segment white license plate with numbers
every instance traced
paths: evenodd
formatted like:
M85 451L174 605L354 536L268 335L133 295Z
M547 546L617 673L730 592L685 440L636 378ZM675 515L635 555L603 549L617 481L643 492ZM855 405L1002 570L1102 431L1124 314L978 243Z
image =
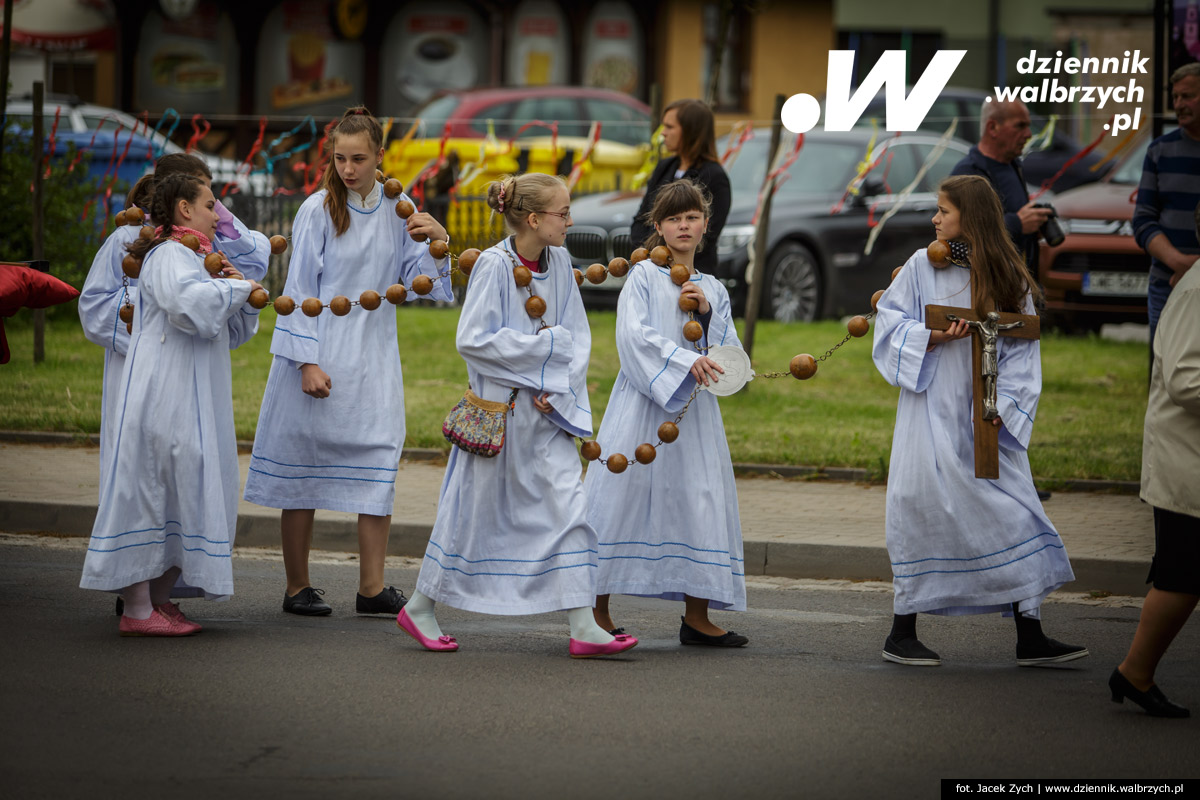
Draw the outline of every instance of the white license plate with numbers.
M1147 296L1148 282L1148 273L1108 272L1091 271L1083 274L1082 293L1086 295L1114 296L1134 296L1143 297Z

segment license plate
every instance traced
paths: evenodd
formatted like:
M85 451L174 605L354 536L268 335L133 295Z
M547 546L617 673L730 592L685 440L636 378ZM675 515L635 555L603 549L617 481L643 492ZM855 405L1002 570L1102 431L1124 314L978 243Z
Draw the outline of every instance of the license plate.
M1122 296L1129 296L1146 297L1148 288L1148 273L1108 272L1092 271L1083 274L1082 291L1083 295Z

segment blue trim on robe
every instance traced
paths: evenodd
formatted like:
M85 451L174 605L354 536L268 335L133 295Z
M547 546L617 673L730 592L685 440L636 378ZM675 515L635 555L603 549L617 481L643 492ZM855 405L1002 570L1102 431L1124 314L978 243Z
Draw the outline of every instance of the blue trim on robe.
M291 476L281 475L250 467L249 471L270 477L288 480L335 480L365 482L384 483L394 483L395 478L388 480L384 480L338 476L318 475L305 475Z
M666 362L660 371L650 383L648 388L652 394L653 389L652 388L654 383L668 368L674 355L680 349L677 345L672 352L667 358Z
M1057 532L1044 532L1006 548L991 553L973 557L930 557L902 562L892 562L892 566L899 566L936 560L939 561L972 561L991 557L1011 550L1029 543L1044 536L1053 536L1056 538L1060 538Z
M346 469L361 469L383 471L398 472L398 468L378 467L347 465L326 464L322 465L312 464L294 464L278 461L254 453L251 458L269 462L280 466L302 468L331 469L329 468Z
M436 542L430 541L427 545L435 547L448 558L456 558L472 564L488 562L525 563L542 563L551 559L564 556L579 555L598 552L594 549L588 548L581 550L559 552L541 559L528 559L494 558L472 560L456 553L449 553Z
M296 333L289 330L278 325L275 325L275 330L284 332L296 338L306 339L320 343L317 338Z
M1015 409L1033 423L1033 419L1028 412L1027 412L1020 407L1016 398L1004 393L999 393L999 395L1008 399L1012 402Z

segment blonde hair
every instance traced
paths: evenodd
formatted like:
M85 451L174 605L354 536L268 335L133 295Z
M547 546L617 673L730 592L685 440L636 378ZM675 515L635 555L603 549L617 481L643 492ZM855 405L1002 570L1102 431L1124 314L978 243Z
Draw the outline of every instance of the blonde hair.
M1023 312L1025 295L1031 293L1036 304L1042 294L1005 228L1003 207L998 196L987 179L972 174L945 178L937 189L959 211L960 237L968 243L971 267L972 303L974 309L981 317L991 310L993 302L997 311Z
M505 175L488 186L487 203L494 213L499 214L504 218L507 227L511 233L518 233L528 227L527 218L529 213L546 211L558 189L566 188L565 181L560 177L539 173L528 173L520 175Z
M347 204L347 190L339 175L333 160L334 149L338 137L344 135L367 134L373 154L382 148L383 133L380 125L365 107L359 106L347 109L342 118L331 130L327 139L326 148L329 157L323 178L322 186L327 192L324 205L332 220L337 236L344 234L349 228L351 219Z

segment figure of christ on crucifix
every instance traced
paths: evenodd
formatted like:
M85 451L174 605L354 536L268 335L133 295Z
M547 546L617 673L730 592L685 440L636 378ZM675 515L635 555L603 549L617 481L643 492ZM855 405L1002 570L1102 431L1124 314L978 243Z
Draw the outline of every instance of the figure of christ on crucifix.
M1000 423L996 397L996 384L999 373L998 338L1005 337L1037 340L1040 336L1040 321L1037 316L995 311L988 312L982 320L973 309L931 305L925 305L925 325L929 330L948 331L961 322L976 336L972 336L975 452L975 477L995 479L999 477L998 427Z

